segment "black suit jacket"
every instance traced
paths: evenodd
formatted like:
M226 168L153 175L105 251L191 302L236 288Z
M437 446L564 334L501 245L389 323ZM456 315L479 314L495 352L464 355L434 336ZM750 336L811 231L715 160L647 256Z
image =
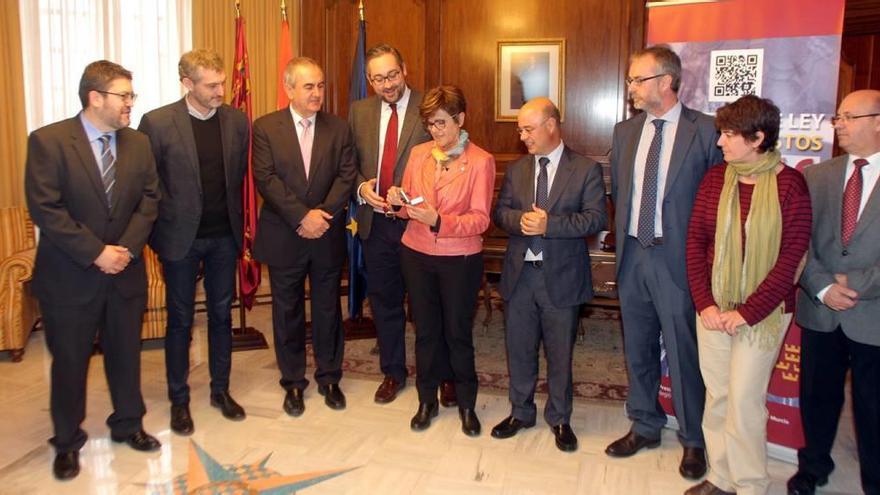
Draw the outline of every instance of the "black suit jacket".
M310 172L307 180L292 116L288 107L259 118L254 124L253 162L255 182L264 200L255 241L254 255L258 261L275 266L290 266L298 255L312 243L326 243L326 248L314 254L337 259L341 263L345 256L344 229L345 209L357 173L353 137L346 121L325 112L318 112L315 123ZM300 237L295 231L310 209L320 209L334 215L330 229L318 240L309 240Z
M197 150L189 113L185 99L173 103L144 114L138 129L148 135L156 162L162 196L159 206L159 214L150 241L151 247L164 259L174 261L182 259L189 250L196 237L202 214L202 188ZM241 249L243 220L242 209L242 183L247 167L249 128L246 114L227 105L222 105L217 111L221 132L222 153L224 165L228 217L237 246Z
M549 193L548 222L543 244L543 273L550 296L557 306L573 306L589 301L593 296L588 249L584 238L604 229L607 223L604 182L601 167L598 163L575 152L565 146ZM504 262L500 287L501 296L507 301L512 295L524 263L524 257L533 237L524 235L520 228L520 219L525 212L530 211L535 200L535 155L527 155L507 166L504 181L493 216L493 222L510 235Z
M358 172L353 191L356 197L358 187L364 182L377 177L379 150L384 143L379 143L382 100L378 95L353 102L349 116L349 120L355 139L358 163ZM432 139L422 125L418 107L422 101L422 93L411 89L398 142L393 179L393 184L400 186L406 164L413 146ZM358 206L356 217L358 225L358 235L363 239L367 239L370 235L373 208L368 204Z
M29 136L25 178L25 191L30 215L41 232L34 269L33 289L43 304L78 305L89 303L106 284L110 284L125 297L145 295L147 286L143 261L141 254L157 215L157 206L160 195L155 165L147 137L127 127L117 131L117 163L112 205L108 206L97 163L81 121L79 116L37 129ZM125 270L115 275L104 274L93 263L107 245L123 245L136 256Z

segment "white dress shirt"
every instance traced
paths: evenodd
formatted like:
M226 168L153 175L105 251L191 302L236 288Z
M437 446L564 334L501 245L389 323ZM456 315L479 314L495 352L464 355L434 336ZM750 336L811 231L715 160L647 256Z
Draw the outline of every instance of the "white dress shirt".
M539 162L540 158L546 157L550 160L547 166L548 184L548 198L552 190L555 177L564 147L564 143L562 141L556 148L547 155L534 155L534 183L535 197L537 201L537 186L538 176L540 172L540 166ZM525 261L543 261L543 252L537 255L528 247L525 256Z

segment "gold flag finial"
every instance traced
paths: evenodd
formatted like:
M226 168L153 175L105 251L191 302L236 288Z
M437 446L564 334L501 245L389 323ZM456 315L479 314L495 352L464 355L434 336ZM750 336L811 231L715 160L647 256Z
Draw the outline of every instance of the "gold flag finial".
M241 16L240 11L240 0L235 0L235 17L238 18Z
M281 12L282 21L287 21L288 17L287 16L286 4L285 0L281 0L280 6Z
M365 20L365 16L364 12L365 12L364 4L363 0L360 0L359 3L358 9L359 13L359 17L360 21L364 21Z

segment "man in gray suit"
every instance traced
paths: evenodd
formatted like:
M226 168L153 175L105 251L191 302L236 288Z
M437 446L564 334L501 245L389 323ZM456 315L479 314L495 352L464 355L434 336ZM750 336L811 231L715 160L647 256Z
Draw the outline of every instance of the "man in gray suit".
M611 156L612 196L616 206L616 259L629 387L626 410L633 423L630 433L607 446L606 454L616 457L628 457L642 449L659 446L661 430L666 423L666 417L658 401L661 373L661 334L665 347L672 387L673 403L679 427L678 437L685 450L679 470L684 477L694 479L702 477L706 469L703 437L701 427L705 393L698 362L695 327L695 312L689 291L684 260L687 228L696 192L704 174L709 167L723 160L716 143L718 135L712 118L681 105L677 96L681 77L680 58L667 46L654 46L633 54L626 82L633 106L644 112L615 126Z
M492 437L509 438L521 429L533 426L537 420L534 395L538 371L538 345L543 341L547 361L549 397L545 406L544 419L551 426L557 447L564 452L577 449L577 439L569 424L572 411L572 353L578 323L579 305L593 298L589 256L584 238L605 228L607 221L604 184L600 165L565 146L561 138L559 109L548 99L543 97L530 100L519 111L517 132L530 153L507 167L505 177L492 220L509 235L500 288L505 304L506 344L510 378L509 396L512 407L511 415L493 428Z
M880 173L880 90L863 90L851 93L842 101L833 122L839 145L847 154L807 168L805 174L810 191L813 214L813 231L797 303L797 320L803 329L801 355L800 406L806 443L798 452L799 470L788 482L788 494L814 494L816 486L824 485L835 466L830 454L843 404L846 372L851 368L853 408L863 489L866 494L880 494L880 390L880 329L877 322L880 317L880 197L877 184Z
M431 139L420 122L419 109L423 94L409 88L406 82L407 70L399 50L386 44L379 44L366 52L366 76L377 95L352 103L349 120L355 139L359 165L355 193L359 206L356 213L357 233L363 243L365 263L368 273L368 295L377 333L381 370L385 376L373 399L378 403L392 402L406 383L404 285L400 264L400 242L406 223L396 216L385 216L390 207L384 200L388 187L400 185L406 163L412 147Z
M161 260L166 285L167 327L165 350L171 430L182 435L189 435L195 430L189 407L189 351L193 320L197 277L202 270L207 307L211 405L220 409L224 417L233 420L245 419L245 411L229 394L232 342L231 306L234 296L236 267L242 241L242 183L247 167L249 128L246 114L223 103L226 76L222 59L212 50L198 49L183 54L178 65L180 80L188 92L181 100L149 112L142 118L139 129L149 136L157 164L163 198L159 205L159 216L151 238L151 245Z

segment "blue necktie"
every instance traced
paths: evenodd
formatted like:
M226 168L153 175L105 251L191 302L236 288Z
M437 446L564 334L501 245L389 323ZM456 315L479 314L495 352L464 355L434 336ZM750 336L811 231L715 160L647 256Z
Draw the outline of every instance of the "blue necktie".
M649 148L644 172L641 201L637 229L637 238L644 248L653 245L655 236L655 223L656 205L658 194L658 175L662 142L662 132L665 121L661 119L656 119L652 122L655 127L655 132Z
M547 167L549 163L549 158L542 156L539 160L540 170L538 175L536 193L536 199L535 203L538 208L546 210L548 206L548 174ZM537 236L532 236L530 248L533 254L540 255L543 250L543 237L539 235Z

